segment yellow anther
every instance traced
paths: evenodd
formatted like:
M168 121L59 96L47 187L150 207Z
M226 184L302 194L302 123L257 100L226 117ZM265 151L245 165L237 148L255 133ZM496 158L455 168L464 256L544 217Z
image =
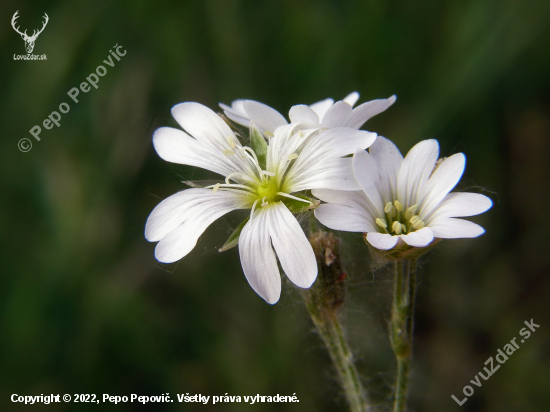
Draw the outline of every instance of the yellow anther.
M402 226L400 222L396 221L394 221L392 225L392 229L393 231L396 235L400 235L402 232Z
M226 149L225 151L224 149L222 153L227 156L230 156L234 154L234 150L232 149Z
M412 216L409 220L409 222L413 225L420 220L419 216L417 215Z
M288 159L289 161L293 160L299 157L298 154L294 153L290 155L289 154Z
M401 225L403 234L404 233L408 232L407 231L406 225L402 224Z
M397 200L395 200L394 203L394 205L397 211L399 212L403 210L403 207L402 203Z
M232 136L228 136L227 139L229 145L231 149L235 149L237 145L236 144Z
M221 184L219 183L217 183L212 189L213 193L214 193L220 188Z
M267 139L268 138L274 137L274 134L272 132L266 131L265 130L264 135Z
M392 202L388 202L385 206L384 208L384 212L387 214L388 214L392 211L393 207L393 206Z
M387 224L385 220L386 219L383 219L377 218L375 221L377 225L381 227L382 228L386 229L387 228Z
M405 213L405 219L407 220L414 216L416 212L418 209L418 204L414 204L414 205L408 208Z
M421 220L419 218L419 220L415 222L412 226L415 230L419 230L423 228L425 225L425 223Z

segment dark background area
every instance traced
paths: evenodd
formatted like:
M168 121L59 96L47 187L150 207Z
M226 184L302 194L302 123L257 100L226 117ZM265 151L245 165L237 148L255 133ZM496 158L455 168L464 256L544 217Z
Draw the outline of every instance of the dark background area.
M547 411L550 407L550 250L548 246L550 191L550 2L533 0L365 1L103 1L5 1L0 2L0 409L8 411L71 411L75 410L158 411L346 411L346 407L324 348L308 319L299 291L284 279L281 302L270 307L250 289L244 277L236 250L218 253L238 215L215 222L188 256L174 265L159 265L142 233L147 216L160 200L183 188L181 180L207 176L202 171L166 163L157 156L150 140L155 127L174 125L169 108L182 101L196 101L215 109L218 103L246 97L264 102L286 114L291 105L361 92L361 101L398 95L396 104L364 127L392 139L404 153L421 139L438 138L443 157L462 150L469 161L459 189L487 194L495 202L491 211L473 219L488 230L481 238L443 242L422 260L410 407L415 411ZM379 406L390 396L395 364L386 334L392 276L388 268L374 268L359 235L343 235L350 294L342 312L359 365ZM9 403L10 394L30 395L74 393L159 395L166 392L211 395L297 395L300 404L155 404L83 405L79 404L27 405ZM540 328L461 408L453 400L484 366L484 361L516 336L531 317ZM77 105L65 94L85 80L118 43L127 53ZM40 28L44 11L50 18L32 53L48 55L46 61L15 61L13 54L26 54L22 39L11 27L10 20L17 9L21 28ZM63 102L70 103L70 112L62 116L60 127L42 131L38 142L28 133ZM23 154L16 146L21 138L32 138L33 150Z

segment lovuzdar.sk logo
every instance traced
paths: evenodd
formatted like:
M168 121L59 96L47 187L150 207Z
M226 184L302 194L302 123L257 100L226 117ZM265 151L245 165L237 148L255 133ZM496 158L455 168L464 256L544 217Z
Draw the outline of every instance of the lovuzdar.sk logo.
M32 35L30 37L27 33L27 29L22 33L17 25L16 27L16 20L19 18L18 11L16 11L13 16L11 21L13 29L19 34L20 34L25 43L25 47L28 55L14 55L14 60L46 60L47 58L45 54L41 55L36 55L32 54L35 44L36 39L42 32L45 28L49 20L48 14L44 13L44 21L41 30L34 30Z

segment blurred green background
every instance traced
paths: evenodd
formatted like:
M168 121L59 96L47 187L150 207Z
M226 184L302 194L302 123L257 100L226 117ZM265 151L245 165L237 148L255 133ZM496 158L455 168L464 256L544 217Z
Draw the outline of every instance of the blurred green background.
M495 201L491 211L474 219L488 230L481 238L443 242L423 260L410 405L413 411L550 411L550 251L548 247L550 191L550 2L530 0L371 1L299 0L117 1L1 1L0 6L0 177L0 410L68 411L94 409L124 411L346 411L346 406L321 342L308 320L299 291L284 279L281 302L270 307L250 289L242 272L237 251L217 252L231 230L232 216L213 224L190 255L175 265L160 265L153 257L154 246L143 239L144 222L156 203L184 187L179 181L208 175L201 171L166 163L155 154L150 137L157 126L174 125L169 108L182 101L196 101L215 109L218 103L251 97L286 113L292 104L314 102L330 96L339 99L356 89L362 101L398 95L396 104L364 127L392 139L405 152L420 139L438 138L443 156L462 151L469 161L459 189L485 193ZM350 292L343 310L349 338L380 412L390 394L395 364L386 334L392 274L386 268L373 267L358 234L343 237ZM26 406L8 402L11 394L29 395L74 393L159 395L166 392L211 395L298 395L300 404L141 404L98 405L64 404ZM530 318L542 326L461 408L453 400L484 366L484 361L512 339ZM66 94L99 66L116 43L128 52L76 105ZM32 52L47 55L47 61L14 61L13 54L25 54L24 43L9 24L17 9L21 28L39 28L45 11L51 19ZM71 107L59 126L42 132L38 143L27 132L66 101ZM34 140L31 152L21 153L16 144L24 137Z

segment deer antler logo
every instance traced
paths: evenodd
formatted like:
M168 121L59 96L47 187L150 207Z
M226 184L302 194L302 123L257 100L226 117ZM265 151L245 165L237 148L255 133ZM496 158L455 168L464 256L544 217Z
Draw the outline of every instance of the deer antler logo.
M25 47L28 54L32 53L36 40L39 34L43 31L49 20L48 14L44 13L45 20L42 27L39 31L35 30L34 31L32 36L27 36L26 31L22 33L16 25L16 21L18 17L18 11L16 11L12 18L12 26L17 33L19 33L25 42Z

